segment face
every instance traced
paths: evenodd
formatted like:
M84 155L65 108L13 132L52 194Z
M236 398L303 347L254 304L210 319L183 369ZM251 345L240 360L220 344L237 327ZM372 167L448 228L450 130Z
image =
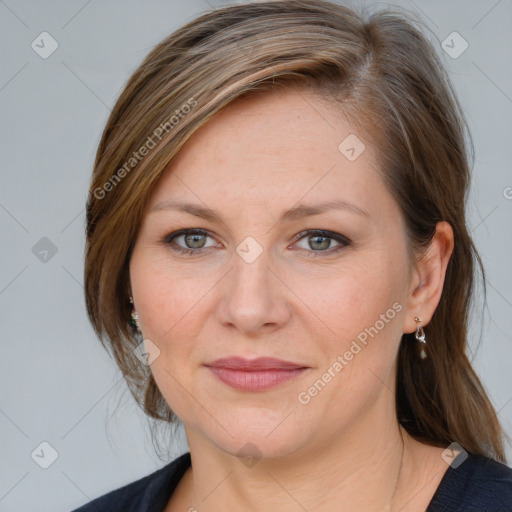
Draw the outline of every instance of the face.
M131 285L140 325L150 353L159 347L151 369L158 386L172 410L183 420L189 438L200 439L234 455L252 445L266 458L312 452L370 420L387 421L392 413L395 359L402 332L408 292L408 265L404 224L397 204L386 190L378 171L378 160L369 141L332 106L307 92L290 89L247 96L225 108L190 138L164 174L151 195L136 241L130 264Z

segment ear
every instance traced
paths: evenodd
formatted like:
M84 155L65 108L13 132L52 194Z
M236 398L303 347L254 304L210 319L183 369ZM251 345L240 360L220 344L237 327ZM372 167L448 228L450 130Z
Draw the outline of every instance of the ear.
M429 323L441 298L446 271L454 246L454 238L452 226L446 220L436 224L436 232L429 246L414 267L411 273L409 292L406 308L408 312L404 318L403 333L411 333L416 331L417 325L414 319L417 315L422 321L420 325L424 326Z

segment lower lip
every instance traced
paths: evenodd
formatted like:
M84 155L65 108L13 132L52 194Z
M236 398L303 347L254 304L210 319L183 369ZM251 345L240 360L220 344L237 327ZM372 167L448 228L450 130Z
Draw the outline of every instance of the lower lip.
M308 368L266 370L256 371L248 371L231 369L219 367L208 367L211 372L220 380L233 388L245 391L264 391L270 389L294 379L304 372Z

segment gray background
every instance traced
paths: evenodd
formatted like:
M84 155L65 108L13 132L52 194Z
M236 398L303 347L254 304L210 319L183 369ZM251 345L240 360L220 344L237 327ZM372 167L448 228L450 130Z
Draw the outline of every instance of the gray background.
M82 278L86 194L96 148L109 112L126 81L150 49L172 31L217 3L213 0L162 1L8 0L0 2L1 72L0 76L1 150L0 220L2 239L0 287L0 323L2 335L0 417L0 512L68 511L86 501L147 474L164 465L153 452L144 416L135 406L118 371L93 334L85 313ZM512 335L508 321L512 315L511 225L512 213L512 176L510 164L510 136L512 132L512 30L512 0L406 1L394 3L420 14L429 27L454 83L474 137L476 156L473 186L468 209L471 232L483 258L489 281L488 309L481 315L481 303L472 313L473 363L487 388L506 432L512 433ZM467 50L455 59L444 53L441 42L455 30L470 44ZM58 42L58 49L44 60L30 45L45 30ZM59 456L46 470L34 462L48 458L52 451L39 445L46 440ZM174 457L187 449L184 437L172 446ZM380 8L392 3L374 2ZM506 445L511 462L512 446Z

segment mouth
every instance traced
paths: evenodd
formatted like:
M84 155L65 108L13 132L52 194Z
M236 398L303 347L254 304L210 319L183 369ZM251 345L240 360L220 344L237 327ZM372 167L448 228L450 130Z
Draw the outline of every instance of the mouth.
M256 392L270 389L290 381L297 377L309 368L308 366L278 359L265 357L249 360L237 357L229 357L220 359L204 365L221 381L231 387L239 390Z

